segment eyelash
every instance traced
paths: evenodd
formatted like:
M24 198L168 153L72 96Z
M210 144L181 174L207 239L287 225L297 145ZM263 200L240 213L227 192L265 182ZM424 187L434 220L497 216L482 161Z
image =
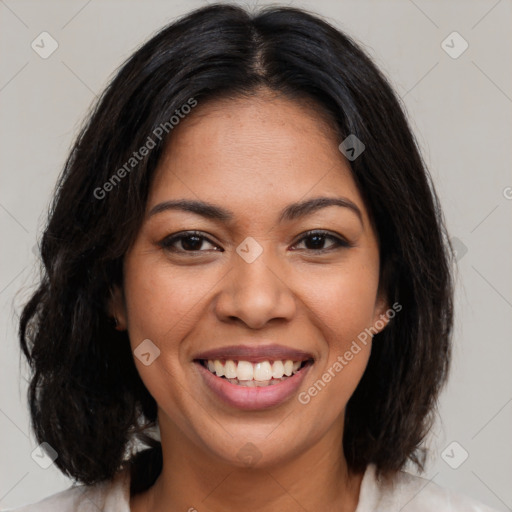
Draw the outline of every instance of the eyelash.
M335 246L327 249L305 249L309 252L313 252L315 254L325 253L342 248L348 248L354 246L344 239L333 235L326 231L322 230L312 230L305 233L296 243L296 245L314 236L318 236L333 240L335 242ZM216 245L212 242L199 231L188 231L175 235L171 235L163 239L159 244L164 249L173 252L179 252L193 254L207 251L199 250L188 251L184 250L178 250L172 246L178 241L189 238L196 237L213 245Z

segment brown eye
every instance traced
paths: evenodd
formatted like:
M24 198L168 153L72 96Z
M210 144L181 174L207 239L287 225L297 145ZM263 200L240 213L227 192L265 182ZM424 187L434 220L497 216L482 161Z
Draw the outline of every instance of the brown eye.
M334 250L341 247L350 247L351 245L345 240L339 237L333 235L325 231L310 231L298 241L299 244L304 242L306 249L312 251L319 251L324 252ZM332 241L329 247L323 247L328 240Z
M197 232L186 232L175 235L168 236L158 244L163 248L175 252L205 252L204 247L205 244L210 244L213 248L213 250L222 250L216 246L207 238L203 235ZM205 250L212 250L210 247Z

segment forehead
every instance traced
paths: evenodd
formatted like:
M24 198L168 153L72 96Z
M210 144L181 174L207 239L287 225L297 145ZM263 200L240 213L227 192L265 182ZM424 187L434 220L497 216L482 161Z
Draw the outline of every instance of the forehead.
M340 141L335 129L328 123L320 109L313 104L267 94L261 94L250 98L216 100L198 105L191 115L182 120L173 130L155 174L150 193L148 208L175 197L187 197L216 203L228 201L230 210L265 204L270 209L311 195L344 196L356 203L364 213L364 206L347 161L338 148Z

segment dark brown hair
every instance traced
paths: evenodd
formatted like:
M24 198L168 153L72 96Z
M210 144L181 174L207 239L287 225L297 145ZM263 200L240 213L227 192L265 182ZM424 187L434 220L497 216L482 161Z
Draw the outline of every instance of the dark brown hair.
M56 464L66 474L86 484L110 479L125 463L133 462L132 491L146 490L158 476L162 462L161 445L144 434L157 420L156 403L143 384L134 365L127 333L115 331L105 307L113 284L122 284L122 261L140 226L152 177L167 138L173 135L170 119L187 103L248 96L263 87L292 98L306 97L329 115L341 139L353 134L365 144L366 149L350 166L376 228L380 245L381 279L390 304L398 302L403 309L375 339L368 367L347 406L343 446L350 470L361 471L372 462L383 475L401 469L409 458L422 467L420 446L430 427L438 395L448 372L452 323L451 251L435 191L398 99L382 74L353 40L317 16L291 7L270 7L253 15L237 6L215 5L198 9L161 30L130 57L105 90L76 141L61 176L41 243L43 274L38 288L22 311L19 331L21 346L32 368L29 397L32 425L39 442L48 442L58 453ZM150 136L155 145L131 170L119 171L147 141ZM152 448L134 453L129 447L136 438ZM154 132L163 125L169 127L160 139Z

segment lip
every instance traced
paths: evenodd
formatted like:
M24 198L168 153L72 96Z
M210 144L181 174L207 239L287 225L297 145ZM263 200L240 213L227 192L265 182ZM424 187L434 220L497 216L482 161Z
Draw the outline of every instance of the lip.
M255 363L267 360L273 361L280 360L305 361L305 360L314 359L313 355L304 351L295 349L281 345L275 344L269 344L265 345L260 344L256 345L233 345L212 349L199 353L192 358L196 360L200 359L205 360L216 360L214 359L225 360L229 359L236 360L243 360Z
M212 394L226 404L237 409L250 410L266 409L280 405L294 395L300 386L312 365L313 361L308 362L296 373L280 383L264 387L245 387L230 383L228 380L217 376L211 372L198 361L194 361L195 365L198 369L204 383Z

